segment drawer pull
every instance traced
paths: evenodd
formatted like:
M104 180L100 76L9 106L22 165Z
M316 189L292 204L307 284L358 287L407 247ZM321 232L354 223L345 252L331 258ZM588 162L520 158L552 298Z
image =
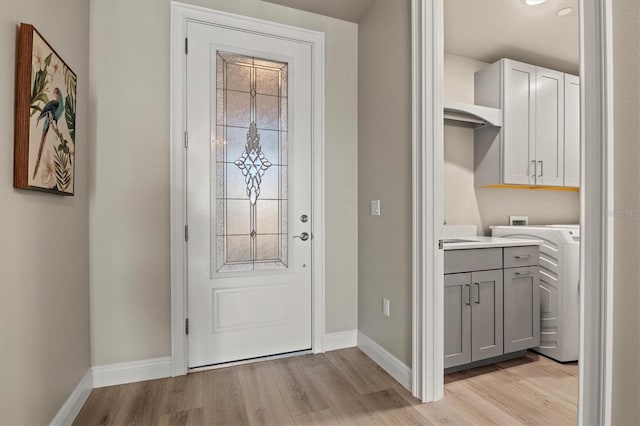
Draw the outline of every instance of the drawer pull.
M531 258L531 254L526 254L524 255L515 255L514 258L517 259L526 259Z
M515 272L515 276L518 277L532 276L532 272L528 271L530 272Z

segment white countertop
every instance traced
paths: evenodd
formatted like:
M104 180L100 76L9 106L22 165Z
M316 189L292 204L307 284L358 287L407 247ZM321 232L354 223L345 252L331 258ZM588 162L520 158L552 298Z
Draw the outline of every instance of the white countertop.
M520 246L539 245L543 244L543 240L533 239L524 239L478 236L471 236L467 237L454 237L454 239L467 240L469 241L453 242L446 242L445 238L444 250L451 250L470 249L483 248L506 247Z

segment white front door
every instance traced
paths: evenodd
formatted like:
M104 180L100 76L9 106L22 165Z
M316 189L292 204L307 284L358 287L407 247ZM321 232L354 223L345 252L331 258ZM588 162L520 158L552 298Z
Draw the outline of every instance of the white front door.
M311 228L312 172L311 151L312 129L311 44L227 27L188 22L187 27L188 42L186 118L188 135L187 164L188 277L189 361L190 368L311 349L311 261L312 247Z

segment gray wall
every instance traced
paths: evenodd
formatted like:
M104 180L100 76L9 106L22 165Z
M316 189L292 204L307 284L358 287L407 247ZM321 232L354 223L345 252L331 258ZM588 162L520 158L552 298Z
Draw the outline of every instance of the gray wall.
M91 256L91 310L92 354L94 366L170 355L169 124L169 80L170 0L91 0L91 81L93 154L91 170L93 185L90 202ZM326 319L326 332L356 330L357 324L357 25L347 22L298 11L256 0L193 0L188 3L321 31L326 34Z
M89 314L87 142L89 4L86 0L3 0L0 16L0 176L0 351L0 424L48 424L90 366ZM52 45L78 76L76 174L74 198L13 189L13 161L15 66L17 25L21 22L32 23Z
M614 0L613 4L614 90L614 180L615 184L614 199L616 214L615 220L614 267L613 354L612 424L620 425L640 425L640 313L640 212L640 149L638 136L640 132L640 3L636 0Z
M412 208L411 131L411 9L409 0L377 0L359 24L359 116L358 177L359 252L358 323L359 329L407 365L411 365L411 247ZM369 216L370 200L381 199L381 217ZM382 298L390 299L391 317L382 316Z
M479 234L490 235L490 225L508 225L509 215L518 215L529 216L529 224L579 223L580 205L578 192L518 189L474 188L474 149L473 128L451 121L445 121L444 134L444 215L448 225L472 224L477 226ZM473 76L474 72L484 67L485 63L462 57L446 54L444 64L445 99L458 102L474 103L474 85Z

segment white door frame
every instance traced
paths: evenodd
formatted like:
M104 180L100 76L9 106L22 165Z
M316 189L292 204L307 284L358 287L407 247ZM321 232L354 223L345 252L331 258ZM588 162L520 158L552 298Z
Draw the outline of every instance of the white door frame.
M312 52L312 173L312 242L312 349L314 353L324 352L325 315L324 238L325 205L324 190L324 34L309 30L175 2L171 2L171 99L170 176L171 216L170 220L171 234L171 324L172 346L172 377L188 373L188 337L185 332L185 321L187 317L187 245L185 241L186 209L186 150L185 146L186 76L186 30L188 22L196 22L207 25L223 26L257 34L286 39L310 45Z
M413 231L412 252L412 298L413 304L412 327L412 394L424 402L435 401L442 398L444 390L444 338L443 311L444 299L443 282L444 278L443 253L438 247L437 241L442 232L443 216L443 204L434 200L443 200L443 169L444 163L443 130L443 63L444 57L443 0L412 0L412 113L413 117L412 144Z
M613 210L613 142L612 91L613 83L611 0L580 0L581 42L581 166L581 255L580 280L582 284L581 298L579 424L611 424L611 376L613 215L607 213ZM413 227L413 394L425 402L442 399L444 392L443 357L444 338L443 317L443 253L436 247L442 227L443 171L443 11L443 0L412 0L413 66Z

